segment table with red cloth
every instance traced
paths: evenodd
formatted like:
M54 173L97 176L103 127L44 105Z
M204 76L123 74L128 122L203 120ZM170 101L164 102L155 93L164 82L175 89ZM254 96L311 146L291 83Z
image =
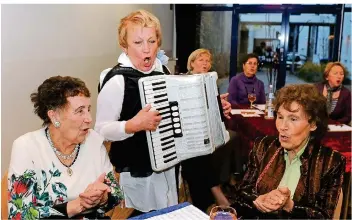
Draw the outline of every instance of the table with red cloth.
M231 115L231 119L226 121L226 126L227 128L235 131L239 134L241 147L243 149L242 152L241 158L248 158L249 151L253 146L254 141L258 137L263 137L267 135L272 136L278 135L278 132L276 128L274 119L265 119L263 114L260 115L260 117L244 117L240 114L234 114L236 115ZM344 199L350 197L349 195L351 179L351 131L346 132L327 132L325 136L322 140L322 144L333 149L338 151L346 157L346 166L345 168L346 174L345 176ZM232 108L235 109L248 109L249 105L233 105ZM333 124L335 121L329 121L329 124Z

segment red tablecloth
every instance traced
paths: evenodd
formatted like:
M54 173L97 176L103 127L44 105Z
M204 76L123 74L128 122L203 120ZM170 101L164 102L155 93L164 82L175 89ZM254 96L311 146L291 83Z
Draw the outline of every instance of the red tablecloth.
M261 137L267 135L276 135L278 134L277 130L275 126L275 120L271 119L271 120L264 119L263 115L260 117L245 117L236 114L231 116L231 119L226 121L227 128L238 132L242 140L241 139L242 144L249 143L249 149L251 149L254 141L257 137ZM346 172L351 172L351 132L327 132L325 136L322 141L323 145L324 145L338 151L346 157ZM249 107L247 106L233 106L233 108L239 108L244 109Z

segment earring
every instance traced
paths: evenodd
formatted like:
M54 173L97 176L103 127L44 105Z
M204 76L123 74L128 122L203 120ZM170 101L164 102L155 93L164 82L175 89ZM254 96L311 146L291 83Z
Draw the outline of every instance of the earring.
M57 128L59 128L61 124L59 121L55 121L54 123L54 127Z

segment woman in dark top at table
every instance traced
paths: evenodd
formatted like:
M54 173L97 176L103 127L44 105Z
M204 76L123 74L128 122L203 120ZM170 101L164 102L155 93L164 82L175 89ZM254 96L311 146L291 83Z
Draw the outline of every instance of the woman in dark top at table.
M279 133L278 137L266 137L255 140L254 146L250 154L246 173L236 192L234 206L239 216L243 218L281 218L293 218L308 219L315 218L332 219L338 200L342 186L346 160L340 153L320 144L321 139L327 130L328 118L325 99L312 84L299 84L297 85L290 85L280 89L274 102L276 117L276 127Z
M331 62L327 64L327 65L324 71L323 76L324 82L316 84L317 89L318 88L319 92L323 94L327 99L327 108L330 118L341 123L346 124L351 124L351 92L345 87L342 84L343 81L347 72L344 66L339 62Z
M243 61L243 72L238 74L231 79L228 90L229 95L228 100L231 104L249 104L248 93L256 93L256 99L255 104L265 104L266 100L265 98L264 83L256 77L258 65L259 60L257 55L253 54L248 54Z

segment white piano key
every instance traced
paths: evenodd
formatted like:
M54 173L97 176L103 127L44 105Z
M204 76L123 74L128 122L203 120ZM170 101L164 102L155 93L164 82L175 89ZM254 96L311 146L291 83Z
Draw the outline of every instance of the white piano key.
M157 139L153 140L153 147L157 147L161 146L162 148L166 146L168 146L168 144L166 145L161 145L169 142L170 142L175 144L174 139L174 137L170 137L172 138L169 138L163 141L160 141L160 139Z
M168 124L172 122L171 119L172 118L166 118L168 119L161 120L161 121L158 126L158 127L162 126L166 124ZM159 112L160 114L160 111Z
M158 92L162 92L166 93L168 91L166 89L162 89L155 91L151 89L147 89L149 90L144 90L145 95L154 94L152 93Z
M145 86L147 85L144 86L144 90L149 90L158 91L160 90L154 90L158 88L164 87L167 85L165 84L158 84L160 85L151 86L153 85L149 85Z
M175 145L174 139L173 138L172 142L169 143L165 145L157 144L153 145L154 149L154 151L160 151L158 150L162 151L163 148L167 148L173 145ZM169 141L164 141L167 142Z
M152 103L151 106L156 108L157 109L158 109L169 106L169 103L156 103L158 104Z
M169 154L174 153L175 157L176 155L176 150L175 148L171 148L165 151L161 154L159 154L155 155L155 159L158 160L162 160L160 159L165 160L169 158L173 156L171 155L167 156L169 157L164 157L164 156Z
M159 96L163 95L163 97L166 96L164 97L168 97L167 93L161 92L154 92L156 93L149 94L145 96L146 99L153 98L156 96L161 95Z
M171 135L173 136L174 135L173 130L171 130L166 132L159 134L161 133L159 133L152 135L151 134L152 140L159 139L159 140L165 137L171 136Z
M163 78L159 79L152 80L146 81L144 81L143 85L151 85L152 83L165 82L166 83L165 79Z
M172 130L173 128L173 126L171 125L168 126L161 129L157 128L159 129L157 129L153 132L150 133L153 135L157 135L155 134L159 135L157 134L161 135L163 133L159 133L166 130L170 130L168 129Z
M158 111L160 112L158 113L162 114L162 113L170 111L170 108L166 108ZM166 118L166 120L167 120L167 119ZM170 118L170 120L171 120L171 119Z
M146 100L148 103L152 103L150 102L154 103L161 100L166 100L164 101L168 103L168 99L166 95L165 97L155 98L148 98L150 99L147 98Z
M171 115L171 113L164 113L166 114L162 114L162 116L163 118ZM165 120L167 119L162 119Z

